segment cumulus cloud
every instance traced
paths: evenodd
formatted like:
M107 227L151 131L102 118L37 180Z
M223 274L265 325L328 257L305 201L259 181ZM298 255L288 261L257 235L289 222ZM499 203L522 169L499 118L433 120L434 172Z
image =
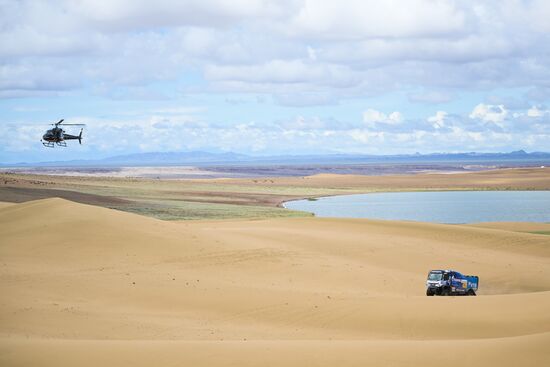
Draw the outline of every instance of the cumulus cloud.
M448 113L444 111L437 111L435 115L433 116L428 117L427 121L430 122L435 129L440 129L444 127L445 127L445 120L447 117Z
M395 125L399 124L403 122L403 116L400 112L396 111L392 112L387 115L385 113L372 109L368 109L363 112L363 120L367 126L374 127L378 124Z
M508 116L508 112L503 105L487 105L480 102L473 110L470 114L469 117L473 119L477 119L481 120L485 122L489 122L500 125Z

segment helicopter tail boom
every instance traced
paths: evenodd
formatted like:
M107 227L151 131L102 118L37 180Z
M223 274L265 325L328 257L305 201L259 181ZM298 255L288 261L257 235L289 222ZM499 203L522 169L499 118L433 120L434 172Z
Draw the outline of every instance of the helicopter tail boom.
M82 134L83 130L82 128L79 134L80 135L77 135L63 134L63 140L78 140L81 145L82 139Z

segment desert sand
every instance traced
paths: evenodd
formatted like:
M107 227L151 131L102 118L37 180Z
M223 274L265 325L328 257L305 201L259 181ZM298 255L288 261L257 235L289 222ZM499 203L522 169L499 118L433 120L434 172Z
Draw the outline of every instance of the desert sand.
M482 222L484 223L479 223L469 224L472 226L486 228L500 229L504 230L522 232L534 233L538 232L550 234L550 223L532 222Z
M3 208L7 207L11 205L13 205L13 203L5 202L1 202L0 200L0 209Z
M0 206L0 365L5 366L320 366L541 366L550 364L550 236L482 227L352 219L300 218L249 220L168 222L124 212L53 198ZM481 276L478 297L425 297L424 288L425 276L431 268L452 268Z

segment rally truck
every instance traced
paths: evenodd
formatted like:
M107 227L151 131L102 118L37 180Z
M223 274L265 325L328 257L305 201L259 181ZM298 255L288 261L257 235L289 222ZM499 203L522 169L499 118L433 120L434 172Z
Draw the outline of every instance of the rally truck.
M439 295L443 296L458 295L462 295L475 296L479 285L479 276L463 275L455 270L433 270L429 272L426 283L426 295L429 296Z

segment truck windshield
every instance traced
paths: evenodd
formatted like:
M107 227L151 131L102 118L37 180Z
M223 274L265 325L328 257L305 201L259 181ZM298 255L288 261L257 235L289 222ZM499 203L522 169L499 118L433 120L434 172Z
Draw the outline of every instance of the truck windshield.
M437 281L438 281L442 279L442 273L438 273L440 272L436 273L429 273L428 280Z

